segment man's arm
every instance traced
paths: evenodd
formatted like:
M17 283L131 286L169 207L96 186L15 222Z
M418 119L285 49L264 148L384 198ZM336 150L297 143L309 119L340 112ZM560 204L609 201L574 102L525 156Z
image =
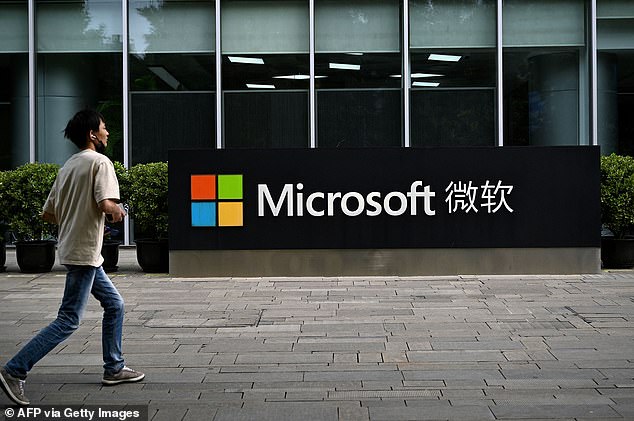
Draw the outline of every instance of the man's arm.
M111 215L108 220L111 222L121 222L126 215L126 212L119 206L115 200L109 199L105 199L100 201L98 205L101 211L108 215Z

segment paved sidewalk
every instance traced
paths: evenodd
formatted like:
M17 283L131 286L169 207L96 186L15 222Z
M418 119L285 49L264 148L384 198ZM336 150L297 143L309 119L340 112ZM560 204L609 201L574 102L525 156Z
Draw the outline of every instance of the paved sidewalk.
M122 250L120 271L111 275L126 301L124 349L128 365L148 373L143 383L101 387L100 306L92 299L79 330L35 367L27 382L27 393L33 404L94 405L149 405L149 420L493 420L538 419L579 420L634 419L634 271L605 272L598 275L554 276L469 276L390 278L318 278L182 279L140 272L132 250ZM45 275L20 274L12 251L8 251L8 272L0 275L0 360L3 364L28 339L55 317L65 278L61 266ZM0 406L11 403L2 394Z

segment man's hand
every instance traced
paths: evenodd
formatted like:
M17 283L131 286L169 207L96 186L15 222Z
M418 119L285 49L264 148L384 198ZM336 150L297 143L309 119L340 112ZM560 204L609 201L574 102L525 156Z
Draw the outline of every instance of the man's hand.
M48 223L57 224L57 220L55 216L55 215L52 214L47 212L43 212L41 215L41 218Z
M125 216L126 216L126 212L118 205L116 201L109 199L105 199L99 203L99 208L107 215L108 221L114 223L122 221Z

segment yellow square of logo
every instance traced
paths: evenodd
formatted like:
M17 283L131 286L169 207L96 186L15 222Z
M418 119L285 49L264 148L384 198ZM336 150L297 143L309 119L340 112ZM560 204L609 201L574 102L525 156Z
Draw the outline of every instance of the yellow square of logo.
M218 202L218 226L243 226L243 202Z

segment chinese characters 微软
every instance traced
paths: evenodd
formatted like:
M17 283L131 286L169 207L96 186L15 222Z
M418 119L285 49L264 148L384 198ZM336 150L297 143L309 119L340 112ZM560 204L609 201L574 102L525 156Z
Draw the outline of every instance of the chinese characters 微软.
M459 181L457 182L451 181L445 190L447 194L445 201L448 206L448 210L450 214L460 212L467 213L472 212L476 213L482 209L486 209L486 213L497 213L500 209L504 208L510 213L514 212L507 200L513 189L513 185L503 185L501 180L497 181L497 184L493 184L487 179L483 185L473 185L472 181L465 182Z

